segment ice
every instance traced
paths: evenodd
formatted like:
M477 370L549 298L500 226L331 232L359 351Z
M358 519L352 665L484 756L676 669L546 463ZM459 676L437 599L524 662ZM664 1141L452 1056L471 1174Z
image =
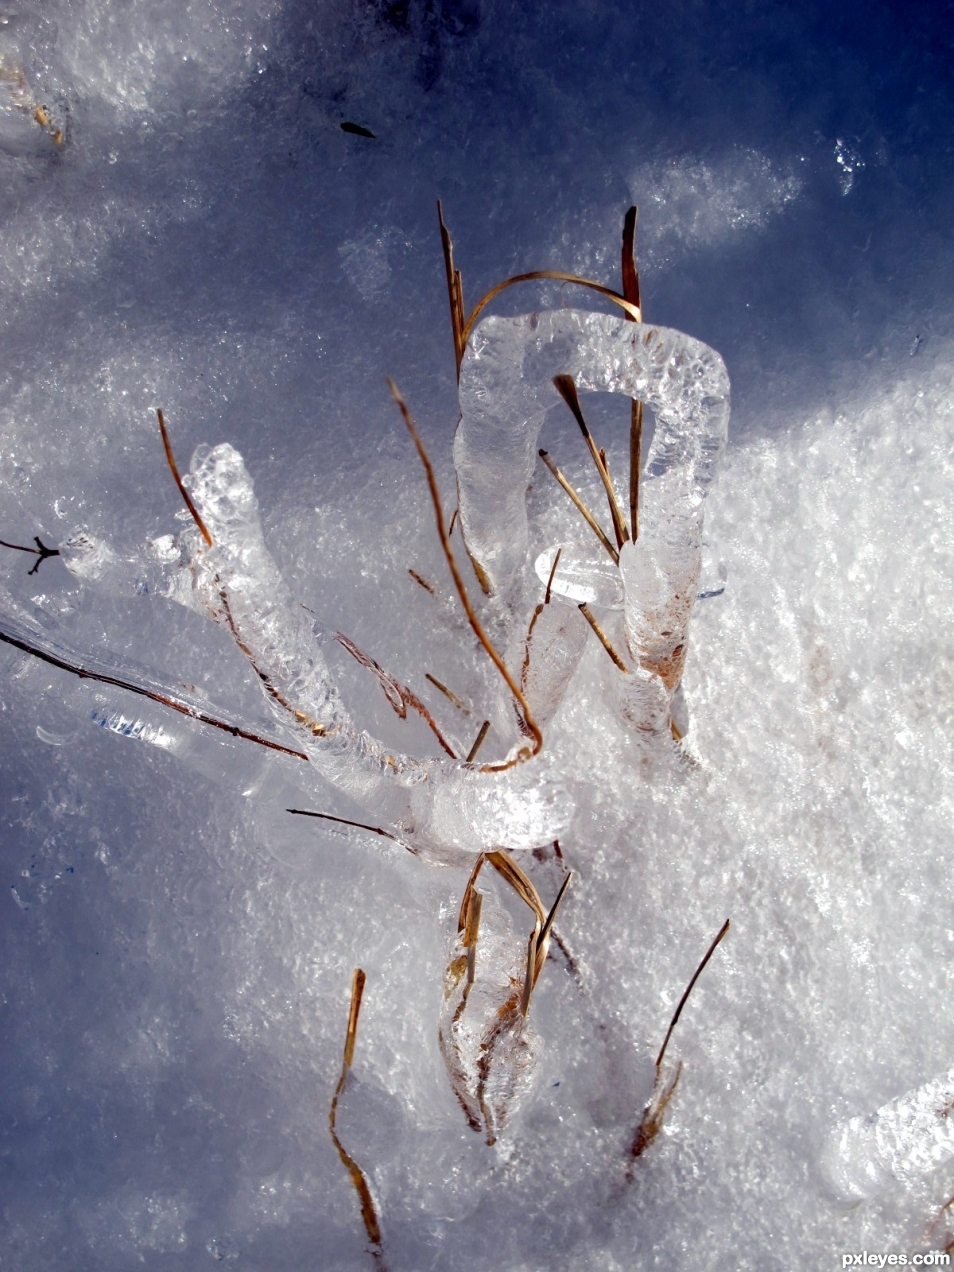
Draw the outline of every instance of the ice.
M954 1129L949 1118L954 1104L954 1069L886 1105L867 1117L855 1117L837 1130L827 1151L825 1163L832 1188L840 1201L853 1206L910 1179L933 1170L954 1158Z
M925 1138L883 1158L863 1123L946 1073L952 1059L954 700L954 456L949 11L942 5L614 5L359 0L49 0L2 9L0 108L0 541L1 611L0 688L0 1013L0 1264L14 1272L373 1267L358 1197L328 1132L355 967L368 973L361 1025L337 1128L371 1184L390 1270L621 1272L840 1267L848 1250L912 1257L951 1242L952 1159L926 1105ZM491 721L475 767L528 745L512 700L475 640L447 574L426 482L383 377L398 384L429 450L448 525L457 503L453 449L459 395L435 199L453 235L467 314L494 283L529 270L573 272L619 291L622 216L635 203L643 328L685 332L721 355L732 384L732 432L700 526L673 482L673 536L632 567L640 586L619 610L622 576L542 464L503 471L499 487L526 501L526 544L488 513L488 539L516 563L511 590L484 598L455 527L450 540L477 611L542 722L542 755L496 776L454 767L419 710L396 714L378 675L334 638L338 631L425 707L458 757ZM548 907L573 871L525 1028L546 1041L527 1070L508 1052L506 1117L493 1146L467 1124L438 1044L444 978L469 872L480 849L523 836L512 852ZM182 472L199 445L232 447L254 487L260 533L243 524L223 559L260 657L316 710L328 681L354 731L329 780L301 757L303 726L272 706L196 563L206 550L167 469L155 410L162 407ZM506 330L597 310L600 329L635 333L606 297L554 280L515 284L480 314ZM727 916L733 925L684 1008L666 1055L683 1073L655 1142L630 1158L662 1039L699 956ZM606 497L572 416L552 393L537 440L605 525ZM478 880L506 974L524 984L531 910L484 866ZM630 404L625 393L592 391L580 380L581 405L625 502ZM619 672L569 595L550 596L535 563L558 546L598 593L587 604L629 673ZM434 790L368 775L376 749L443 772ZM830 1146L850 1126L852 1209L832 1190ZM640 664L672 664L694 591L679 689ZM645 452L667 426L646 406ZM31 555L35 535L67 558Z
M484 318L474 331L460 371L460 421L454 447L462 527L471 554L480 561L497 593L507 597L524 564L529 545L525 493L535 465L537 441L546 411L561 400L552 382L557 375L571 375L579 389L617 393L647 401L656 413L657 427L647 460L646 512L641 535L652 541L653 558L682 544L686 533L701 530L702 504L724 447L728 421L728 379L720 356L697 340L678 333L601 314L570 310L530 314L512 319Z
M81 530L69 536L60 552L64 563L78 578L108 591L171 598L226 628L251 664L274 711L319 773L365 808L369 816L390 826L395 837L427 858L452 861L456 852L480 852L490 847L532 848L565 832L572 814L572 802L558 775L542 762L531 763L529 774L490 773L442 759L421 760L389 750L357 727L345 708L315 636L315 622L303 606L295 604L264 542L254 491L241 457L229 444L197 449L185 482L202 521L173 539L166 535L123 560L112 548Z

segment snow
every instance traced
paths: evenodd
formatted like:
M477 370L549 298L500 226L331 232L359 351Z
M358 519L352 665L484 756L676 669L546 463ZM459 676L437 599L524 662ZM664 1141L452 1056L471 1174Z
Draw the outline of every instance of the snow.
M481 761L501 761L515 741L515 713L455 601L421 467L384 380L394 378L420 427L449 516L456 503L453 449L459 402L435 203L441 197L469 307L494 283L522 270L562 269L618 288L621 219L635 201L644 317L719 352L733 384L728 448L706 504L682 695L671 704L685 743L642 739L621 714L620 672L560 592L540 616L527 693L544 726L543 754L506 775L514 815L547 790L570 880L525 1027L542 1041L533 1076L492 1147L468 1126L438 1046L445 977L492 774L439 784L441 807L327 780L311 765L3 644L0 650L3 864L0 1266L16 1269L372 1268L358 1196L328 1132L355 966L368 973L352 1068L337 1108L337 1135L370 1181L390 1269L835 1268L849 1249L905 1253L944 1246L949 1220L928 1229L954 1188L940 1123L886 1167L865 1135L875 1111L928 1106L951 1063L952 567L951 15L945 7L679 4L662 9L565 2L296 0L53 0L0 18L0 539L62 547L81 531L118 588L14 550L0 553L2 630L102 676L125 678L295 750L303 741L274 714L227 626L161 592L199 542L167 468L154 412L163 409L180 468L235 454L255 491L262 535L254 556L224 563L277 600L355 729L386 752L441 766L447 758L419 712L399 718L374 675L333 638L340 631L426 706L459 757L491 719ZM513 614L481 601L488 627L517 669L557 544L581 576L601 548L539 462L527 498L528 545ZM653 1061L682 991L725 917L733 923L685 1007L666 1057L685 1066L660 1135L634 1163L629 1149L654 1080ZM517 981L534 915L485 865L487 955ZM594 510L606 502L576 425L554 393L539 440ZM500 295L491 322L590 309L630 327L589 291L533 282ZM624 395L581 391L581 405L616 477L627 470L629 408ZM440 867L384 836L285 812L304 808L386 829L417 818L420 850L469 862ZM513 849L548 909L566 874L554 852ZM591 603L624 657L630 653L622 610Z

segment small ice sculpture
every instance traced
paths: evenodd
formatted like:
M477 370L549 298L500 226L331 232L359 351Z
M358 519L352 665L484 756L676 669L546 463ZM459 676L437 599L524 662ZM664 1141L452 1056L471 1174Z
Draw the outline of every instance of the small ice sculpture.
M637 537L621 543L615 555L618 571L602 562L590 571L569 560L554 578L554 593L574 603L598 603L615 610L622 601L630 665L617 691L623 717L644 732L659 733L669 726L671 700L679 685L686 656L688 628L701 567L704 502L726 443L730 387L722 358L701 342L675 331L592 312L566 310L483 320L473 333L460 368L460 421L454 449L464 539L494 594L506 605L519 589L529 547L526 490L535 466L537 441L546 411L567 397L554 381L568 378L577 388L620 393L649 404L656 413L656 431L646 464ZM552 560L552 553L537 558L537 573Z
M894 1183L901 1183L932 1170L954 1158L954 1067L947 1072L883 1106L870 1115L853 1117L836 1131L824 1154L823 1167L836 1196L844 1205L853 1206L881 1194Z
M504 658L486 632L457 565L430 461L401 395L390 386L426 472L444 554L472 633L499 673L497 701L489 708L510 751L493 762L472 763L486 726L466 759L457 756L420 699L344 637L338 639L379 680L399 714L412 705L430 722L444 754L417 758L386 746L354 723L324 657L311 616L291 594L265 542L252 482L240 454L230 444L197 448L185 479L179 476L161 412L157 413L169 464L193 521L179 532L121 551L80 529L56 550L71 573L99 590L174 600L222 627L245 656L291 744L281 744L215 718L178 692L152 690L68 656L22 625L0 639L61 668L127 689L295 758L369 812L373 830L431 862L473 865L448 959L438 1037L451 1085L472 1126L492 1145L531 1086L542 1042L528 1021L531 997L546 960L553 919L570 875L547 914L532 883L508 852L553 845L572 825L574 771L560 771L560 748L546 749L542 730L555 716L593 631L610 657L605 670L620 715L656 746L685 727L679 691L702 560L703 507L726 440L729 384L720 355L686 335L642 323L633 246L635 208L623 225L624 296L575 275L521 275L503 284L553 276L608 294L625 312L626 319L573 309L475 321L497 287L464 319L461 281L442 220L462 412L454 446L461 532L482 589L488 625L507 642ZM544 413L563 399L578 421L609 498L615 546L553 464L546 464L595 532L610 560L596 559L572 546L531 545L525 497ZM577 389L621 393L633 400L629 527L618 504L604 451L597 450L580 409ZM493 892L476 886L483 865L489 864L534 912L529 942L519 939ZM656 430L645 466L641 461L641 414L644 401L655 412ZM651 1113L656 1130L674 1089L669 1085ZM122 718L122 731L141 736L140 724ZM38 563L56 553L36 540Z

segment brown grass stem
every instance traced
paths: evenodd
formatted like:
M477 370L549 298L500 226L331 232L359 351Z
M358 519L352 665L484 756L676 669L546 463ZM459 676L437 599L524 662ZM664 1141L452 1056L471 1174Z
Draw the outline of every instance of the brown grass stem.
M455 268L453 256L453 241L444 221L441 201L437 200L437 205L442 246L445 267L455 354L456 371L459 378L461 364L466 343L463 333L464 323L464 308L461 272Z
M492 288L478 303L471 312L463 326L462 335L462 348L465 349L479 315L490 302L505 289L517 283L541 280L551 280L580 285L595 291L609 299L620 307L635 321L641 321L639 308L612 289L587 278L559 271L544 270L525 273L510 277Z
M251 649L241 635L232 613L226 589L221 587L219 597L228 627L237 646L243 652L266 692L299 724L303 726L315 737L330 737L337 733L340 726L335 726L330 730L324 725L306 713L296 708L273 683L270 677L259 668Z
M423 465L434 508L439 538L460 600L472 629L519 705L527 727L533 739L532 748L522 748L513 759L498 764L481 766L483 772L497 772L504 771L539 753L543 744L542 734L533 717L524 694L514 680L501 657L485 632L473 608L457 566L444 523L441 500L431 462L408 409L394 382L388 378L388 386L400 410Z
M555 575L562 551L562 546L557 549L549 575L543 602L537 604L531 617L525 640L525 653L521 673L521 686L526 690L526 681L530 664L530 644L534 628L545 607L550 604L552 586Z
M476 738L470 749L466 758L466 763L472 763L475 759L490 729L490 724L489 720L484 720Z
M408 708L412 709L422 717L436 738L443 750L452 758L456 758L456 753L444 737L438 725L426 707L409 688L399 682L379 665L375 660L361 650L347 637L337 631L334 638L358 663L372 672L378 680L389 704L400 718L406 719Z
M730 922L728 918L713 940L695 971L684 992L671 1019L670 1024L655 1062L657 1074L660 1072L662 1064L670 1039L684 1007L695 985L710 959L730 928Z
M631 535L634 542L638 539L639 507L639 487L641 467L641 449L643 418L643 403L637 399L633 399L631 405L629 494ZM638 307L641 315L640 284L635 252L635 241L638 213L638 208L632 205L625 214L622 240L622 280L624 296Z
M618 548L629 538L622 512L605 461L605 452L598 449L586 423L581 408L576 387L572 377L568 375L560 375L553 378L554 386L569 408L579 426L606 493Z
M629 670L622 661L598 622L589 609L588 605L584 602L579 604L578 608L591 627L600 642L615 665L625 674L629 674Z
M425 673L425 679L435 686L441 693L445 695L451 703L466 716L470 716L470 710L457 695L435 677L429 673Z
M409 568L408 573L412 579L416 582L426 591L432 595L435 595L435 589L432 585L413 569Z
M593 531L615 564L619 564L619 554L617 548L612 544L578 494L545 450L539 449L539 455L550 472Z
M338 1102L344 1091L353 1062L360 1011L367 974L358 967L353 973L351 998L341 1073L332 1099L329 1117L329 1131L342 1163L347 1170L359 1199L361 1214L370 1245L370 1251L378 1267L384 1272L385 1266L380 1226L371 1192L366 1177L357 1162L348 1154L337 1135L336 1124Z
M631 403L629 496L631 535L634 542L639 538L639 504L640 480L642 457L643 403L639 400L633 399Z
M179 474L166 427L162 410L158 408L156 412L165 451L166 459L182 498L187 508L209 547L213 547L213 540Z
M639 319L634 319L631 314L626 315L630 320L641 321L640 285L635 255L635 242L638 214L638 208L632 205L625 214L622 241L622 276L623 294L640 312Z

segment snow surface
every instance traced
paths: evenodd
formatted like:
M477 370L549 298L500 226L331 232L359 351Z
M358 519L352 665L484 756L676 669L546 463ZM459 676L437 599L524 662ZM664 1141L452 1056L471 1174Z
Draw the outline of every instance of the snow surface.
M22 64L24 82L0 79L0 539L58 545L76 528L121 547L182 530L182 506L165 464L153 409L163 407L182 468L199 443L234 445L254 480L268 546L292 592L315 613L344 702L360 725L402 752L439 754L422 720L397 720L372 677L330 637L339 629L420 696L465 751L483 718L489 676L454 604L420 467L383 380L392 375L417 419L451 510L456 387L434 199L442 197L469 303L510 272L560 268L618 286L621 216L636 201L644 315L719 350L733 382L729 450L705 514L715 593L695 607L686 675L687 747L649 761L608 700L605 652L591 638L567 699L546 729L547 750L574 779L575 817L561 846L575 875L556 925L579 970L549 959L533 998L532 1023L545 1042L537 1084L494 1149L466 1126L437 1046L443 974L468 871L426 865L380 837L286 815L292 805L358 818L361 811L302 765L1 648L3 861L0 1266L6 1269L371 1269L356 1193L327 1132L356 965L369 974L352 1075L338 1108L338 1134L371 1180L391 1269L827 1269L852 1250L911 1252L945 1243L947 1223L924 1233L954 1188L954 1163L889 1181L873 1199L846 1210L825 1166L843 1128L946 1072L954 1061L952 880L954 372L950 4L628 5L447 0L216 3L212 0L51 1L0 13L0 65ZM223 630L160 598L102 596L53 560L1 554L2 615L30 615L59 647L128 668L272 737L277 729L244 658ZM625 1181L629 1146L652 1080L652 1060L686 980L726 916L733 926L688 1003L669 1050L686 1065L662 1133ZM532 545L590 543L540 465L528 498ZM563 408L549 412L540 441L595 506L600 495L574 422ZM626 470L626 400L585 394L582 403L616 474ZM535 283L503 294L495 313L602 304L573 289ZM562 880L555 863L521 857L548 905ZM456 690L471 713L464 717L423 678L427 671ZM528 914L499 891L518 935ZM408 578L409 566L436 585L435 599ZM47 107L44 128L23 105Z

